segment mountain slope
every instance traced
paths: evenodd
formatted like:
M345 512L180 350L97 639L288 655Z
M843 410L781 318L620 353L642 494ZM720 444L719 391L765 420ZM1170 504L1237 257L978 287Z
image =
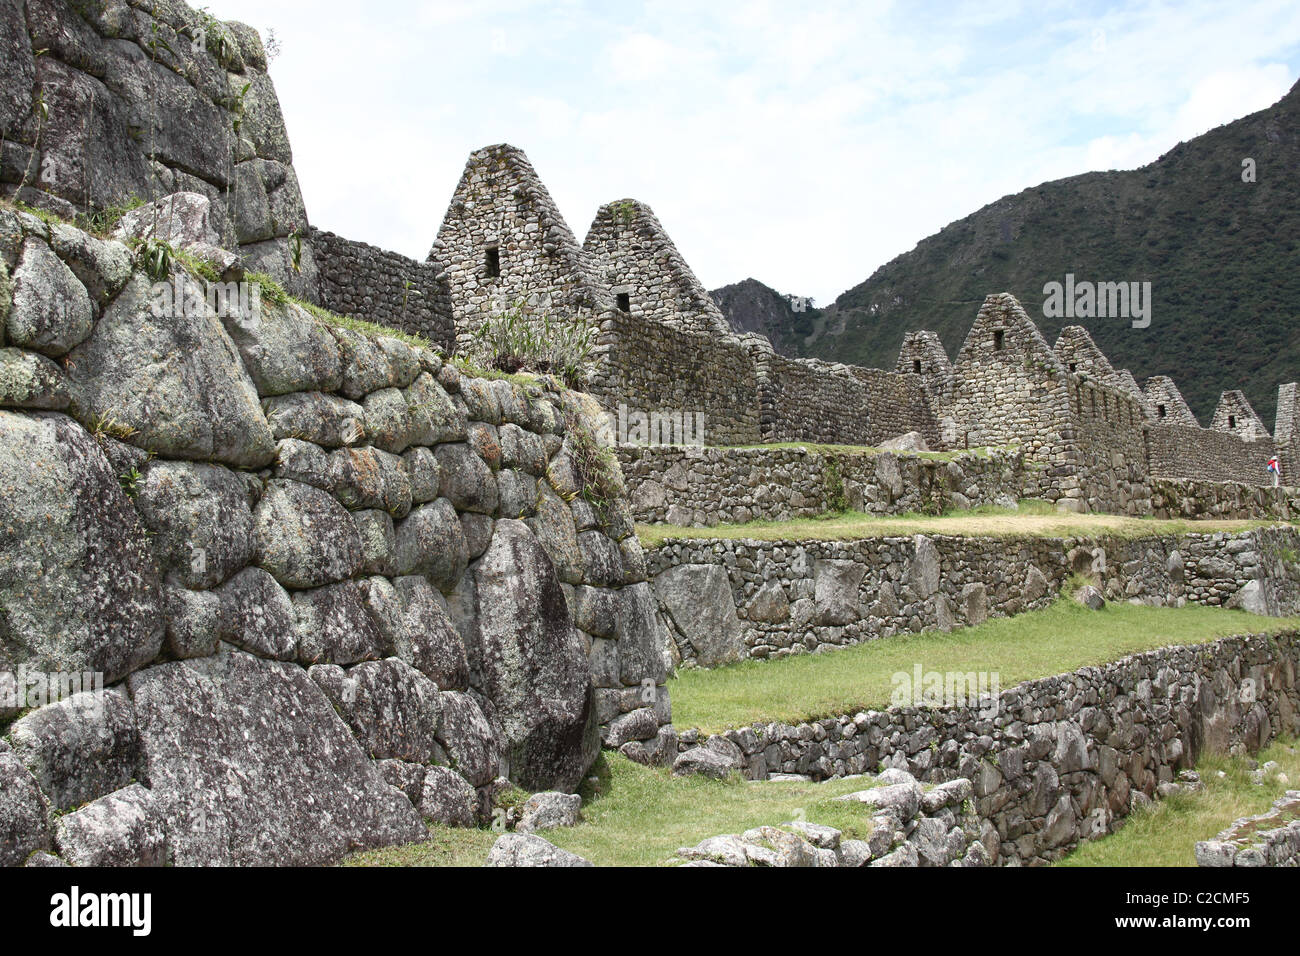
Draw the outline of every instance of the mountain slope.
M1158 373L1172 376L1202 422L1208 422L1222 390L1241 387L1268 424L1272 424L1278 383L1300 379L1300 86L1299 82L1278 104L1181 144L1151 164L1136 170L1092 173L1051 182L1005 197L950 225L876 271L868 280L842 294L830 308L801 314L790 328L808 336L786 352L891 369L905 332L922 328L935 330L954 357L986 293L1008 291L1017 296L1051 342L1065 325L1084 324L1117 368L1129 368L1139 380ZM1153 306L1151 327L1136 330L1123 318L1048 318L1043 315L1045 282L1063 282L1067 273L1091 282L1151 281ZM1242 182L1242 159L1255 159L1257 182Z

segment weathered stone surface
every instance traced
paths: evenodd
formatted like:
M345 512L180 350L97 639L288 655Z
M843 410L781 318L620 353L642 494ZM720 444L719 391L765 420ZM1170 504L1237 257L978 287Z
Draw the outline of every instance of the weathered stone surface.
M222 466L190 462L154 461L147 464L137 485L136 506L150 535L150 542L162 573L174 575L185 587L197 589L213 588L247 565L253 555L252 522L247 479Z
M416 504L432 501L438 497L441 479L439 465L431 449L423 447L409 449L402 457L408 474L412 500Z
M403 397L411 410L416 428L413 439L416 444L425 445L464 441L467 435L467 418L463 404L455 403L433 376L426 372L419 375L409 388L404 390Z
M292 592L292 602L296 620L298 659L305 664L326 663L345 665L383 657L385 648L385 640L366 604L366 586L364 582L347 581L338 584L310 590Z
M579 821L581 799L578 795L554 792L542 792L531 795L523 806L519 822L516 827L516 832L526 834L544 830L577 825Z
M154 314L150 307L150 284L145 276L136 273L106 310L90 337L69 354L68 373L75 415L82 421L103 420L130 431L128 442L166 457L220 462L234 466L262 467L274 459L275 443L258 403L256 390L219 320L205 304L198 315Z
M916 535L913 539L914 553L908 571L908 580L918 597L925 599L939 591L941 564L940 557L932 539L922 535Z
M1090 610L1100 610L1105 607L1106 602L1104 597L1098 589L1091 585L1084 585L1074 595L1075 601Z
M266 398L261 405L276 441L295 439L328 448L335 448L356 445L367 438L365 411L360 405L338 396L319 392L297 392Z
M46 819L46 808L36 782L17 756L0 743L0 866L18 866L34 851L50 849L51 836Z
M550 559L561 581L571 584L581 584L583 572L582 556L578 546L577 532L569 505L543 482L539 487L535 516L526 521Z
M387 784L322 693L301 668L234 652L220 657L165 664L136 673L129 681L144 749L147 781L165 819L175 865L311 865L336 859L348 851L425 839L425 829L410 802Z
M268 483L253 517L253 535L257 564L267 570L284 586L294 588L318 587L346 579L358 571L362 560L362 543L351 515L330 494L309 485L275 478Z
M70 400L66 381L61 370L53 361L39 354L16 348L0 348L0 406L38 410L61 410L67 407Z
M619 660L619 676L622 683L628 685L643 685L647 681L660 685L666 677L669 666L668 648L669 638L659 621L653 591L648 583L643 582L621 589L618 593L619 602L615 626Z
M685 751L678 756L673 765L673 775L678 776L693 774L698 774L717 779L723 779L730 773L739 769L732 758L725 754L702 746L698 746Z
M460 521L452 504L443 498L412 510L408 516L395 526L396 546L394 557L394 570L397 575L427 575L433 584L445 593L455 588L465 571L468 561L468 549Z
M13 280L12 305L4 324L9 342L54 357L62 356L88 338L94 325L90 296L70 269L39 239L27 238Z
M0 632L0 670L12 670L19 664L45 672L76 670L103 673L106 684L113 682L155 657L162 644L164 628L157 571L142 525L96 441L71 419L56 413L25 414L0 411L0 603L7 611Z
M102 240L72 226L55 222L51 227L50 247L69 268L85 288L94 302L104 306L113 298L130 277L134 264L132 250L124 243L111 240Z
M315 391L330 392L339 389L343 377L338 346L333 336L302 307L292 302L278 304L262 299L256 313L250 316L241 315L231 308L223 309L221 319L260 395L269 396L299 391Z
M55 826L55 841L62 856L74 866L119 867L126 866L149 867L164 866L167 862L167 844L166 821L161 807L153 792L138 784L132 784L57 819Z
M528 789L574 790L597 754L599 743L585 649L572 622L556 573L537 539L523 522L504 518L498 521L491 545L474 570L484 694L492 701L502 726L502 745L511 780Z
M427 767L394 759L387 759L374 762L388 784L405 794L412 804L418 806L422 796Z
M859 604L859 588L866 570L865 566L849 560L817 560L814 566L815 595L817 622L823 625L844 625L858 620L861 615Z
M500 757L492 728L477 702L468 694L456 691L446 691L441 694L442 720L437 732L438 742L443 746L452 767L473 786L483 786L491 782L499 773Z
M397 657L360 664L346 671L336 665L314 665L309 672L373 759L397 759L426 765L436 759L438 751L436 739L441 713L441 702L437 685Z
M114 688L100 693L85 691L30 712L13 724L9 733L14 752L30 771L54 810L67 810L126 786L135 777L140 756L140 748L133 707L125 694Z
M701 666L711 667L737 660L742 656L744 645L743 628L737 616L726 571L718 565L682 565L660 573L654 580L655 594L671 615L678 628L690 644L696 658Z
M428 768L423 783L423 789L419 805L419 813L426 819L434 823L450 826L471 827L476 823L477 796L472 786L456 772L446 767L434 766Z
M411 508L412 499L410 478L401 458L375 447L339 449L329 454L330 489L348 509L381 509L397 519L405 516Z
M236 574L216 591L220 604L220 638L257 656L278 660L292 660L296 656L298 639L294 606L288 594L267 571L252 566Z
M173 578L163 584L163 607L166 620L166 649L171 658L180 659L209 656L215 652L220 637L221 615L220 599L214 592L192 590L176 584Z
M129 211L121 217L115 232L116 238L131 238L143 240L153 238L163 239L179 247L198 245L220 245L223 241L216 211L207 196L196 192L178 191Z
M748 620L767 623L779 623L786 620L789 615L790 602L779 582L774 579L764 583L745 608L745 616Z
M579 867L592 866L590 862L574 854L556 847L545 840L532 834L509 833L501 836L494 844L489 853L487 865L493 867Z
M426 675L444 690L464 690L469 684L468 658L463 640L450 619L445 598L422 576L414 575L397 578L394 583L402 615L402 629L394 645L394 654Z
M441 444L435 450L440 469L441 482L440 491L441 496L450 500L457 510L493 515L498 507L498 492L496 479L487 463L465 443Z

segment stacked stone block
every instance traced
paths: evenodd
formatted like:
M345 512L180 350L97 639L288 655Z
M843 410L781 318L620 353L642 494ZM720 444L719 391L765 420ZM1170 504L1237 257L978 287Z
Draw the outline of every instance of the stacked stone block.
M13 296L0 304L0 481L5 489L0 547L0 682L26 673L89 672L107 686L98 714L66 701L38 706L11 693L0 695L6 727L0 819L24 821L17 836L1 843L5 864L50 850L75 863L319 863L354 849L424 839L424 820L467 825L485 819L507 780L531 790L577 788L604 740L647 762L673 751L663 632L626 505L617 495L603 507L589 503L577 432L598 433L598 409L590 398L542 380L531 386L467 377L431 350L325 323L290 300L248 314L154 308L155 288L125 245L0 209L0 262L13 278ZM175 270L169 281L204 303L202 281ZM100 734L105 709L121 733Z

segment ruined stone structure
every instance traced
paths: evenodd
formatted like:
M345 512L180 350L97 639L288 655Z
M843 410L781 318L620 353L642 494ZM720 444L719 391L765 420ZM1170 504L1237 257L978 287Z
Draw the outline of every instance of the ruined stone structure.
M532 314L547 314L596 327L613 305L608 288L599 278L589 254L578 243L522 149L504 144L483 148L470 155L428 259L444 265L451 296L454 323L461 342L489 315L524 306Z
M1166 376L1153 376L1147 380L1142 390L1145 401L1147 416L1157 424L1163 424L1199 427L1198 422L1172 379Z
M650 207L634 199L625 199L601 205L584 241L584 248L613 295L619 310L659 323L724 339L734 334L721 312L683 259Z
M795 726L768 722L731 730L715 739L684 730L680 746L736 755L734 764L753 780L779 773L796 774L815 780L888 768L930 783L969 782L980 838L991 864L1022 865L1056 860L1080 843L1113 832L1134 809L1199 783L1191 769L1203 752L1255 752L1277 736L1300 731L1300 687L1294 676L1300 664L1300 635L1290 631L1274 638L1260 635L1225 638L1205 645L1164 648L1002 690L995 701L955 706L904 706L835 716ZM1295 800L1287 799L1287 815L1258 839L1266 845L1254 858L1241 858L1242 835L1228 831L1196 851L1225 865L1295 865ZM890 777L875 799L886 805L901 798L913 806L926 798L914 780ZM914 851L926 842L924 830L911 843ZM892 858L887 865L917 865Z
M1077 540L1042 537L1024 540L983 537L931 535L868 537L852 541L770 541L701 537L666 541L647 552L648 571L681 660L705 666L738 659L775 657L841 647L926 628L952 629L1048 606L1061 592L1072 573L1087 574L1109 600L1134 600L1152 606L1243 606L1258 613L1290 614L1300 610L1300 579L1287 563L1300 547L1300 534L1291 529L1264 529L1240 534L1194 534Z
M593 507L567 437L571 429L595 430L597 407L585 394L465 377L432 350L323 322L295 303L263 300L258 312L216 311L175 261L171 277L195 307L153 309L153 286L126 245L0 208L0 266L15 290L0 307L0 484L8 490L0 548L0 721L13 721L0 744L0 864L21 864L35 851L80 864L311 864L357 849L425 839L424 819L462 825L485 819L507 778L531 790L576 789L604 741L649 762L676 753L667 695L665 641L630 516L622 499ZM104 693L33 702L25 674L96 674ZM205 199L193 194L177 206L208 222ZM195 243L191 255L226 255Z

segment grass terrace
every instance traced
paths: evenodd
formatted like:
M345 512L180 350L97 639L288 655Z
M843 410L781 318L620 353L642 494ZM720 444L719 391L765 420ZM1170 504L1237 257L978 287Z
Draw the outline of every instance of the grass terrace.
M845 540L918 534L978 536L1011 538L1044 537L1060 538L1105 536L1131 538L1184 533L1237 532L1285 523L1272 519L1242 520L1176 519L1064 513L1042 500L1026 499L1014 510L990 505L938 515L911 513L881 517L860 512L832 513L811 518L718 525L704 528L663 525L638 525L637 532L644 547L653 548L677 539L727 539L769 541Z
M1196 644L1231 635L1278 632L1300 628L1300 618L1269 618L1221 608L1190 605L1180 608L1158 608L1110 602L1101 612L1089 610L1066 598L1047 608L948 632L932 631L895 636L825 653L791 656L765 661L750 660L712 670L687 669L669 682L675 725L683 729L693 727L712 733L766 721L796 723L889 706L895 673L911 674L918 663L923 671L997 673L1002 690L1024 681L1059 674L1165 646Z
M676 725L715 731L767 719L789 722L888 705L893 673L922 664L924 670L999 671L1003 689L1027 679L1057 674L1161 646L1199 643L1234 634L1282 631L1300 627L1300 620L1264 618L1216 608L1159 609L1117 604L1095 613L1064 601L1048 609L951 633L932 632L893 638L828 654L744 663L711 671L687 671L671 682ZM862 835L870 814L859 805L837 802L832 798L874 785L869 777L820 782L716 780L695 776L673 778L667 768L645 768L616 753L605 753L581 788L583 821L574 827L546 831L544 838L599 865L656 866L675 862L674 851L712 836L801 818L842 829L849 838ZM1191 865L1193 842L1210 837L1239 816L1261 812L1281 793L1279 781L1251 790L1245 762L1207 756L1201 768L1209 789L1205 795L1177 797L1138 817L1121 833L1081 848L1064 861L1068 865ZM342 863L354 866L482 866L498 833L489 828L459 829L434 826L429 842L358 853ZM1300 757L1276 744L1258 759L1276 759L1294 780L1300 779ZM1229 769L1225 782L1215 776L1221 767Z

